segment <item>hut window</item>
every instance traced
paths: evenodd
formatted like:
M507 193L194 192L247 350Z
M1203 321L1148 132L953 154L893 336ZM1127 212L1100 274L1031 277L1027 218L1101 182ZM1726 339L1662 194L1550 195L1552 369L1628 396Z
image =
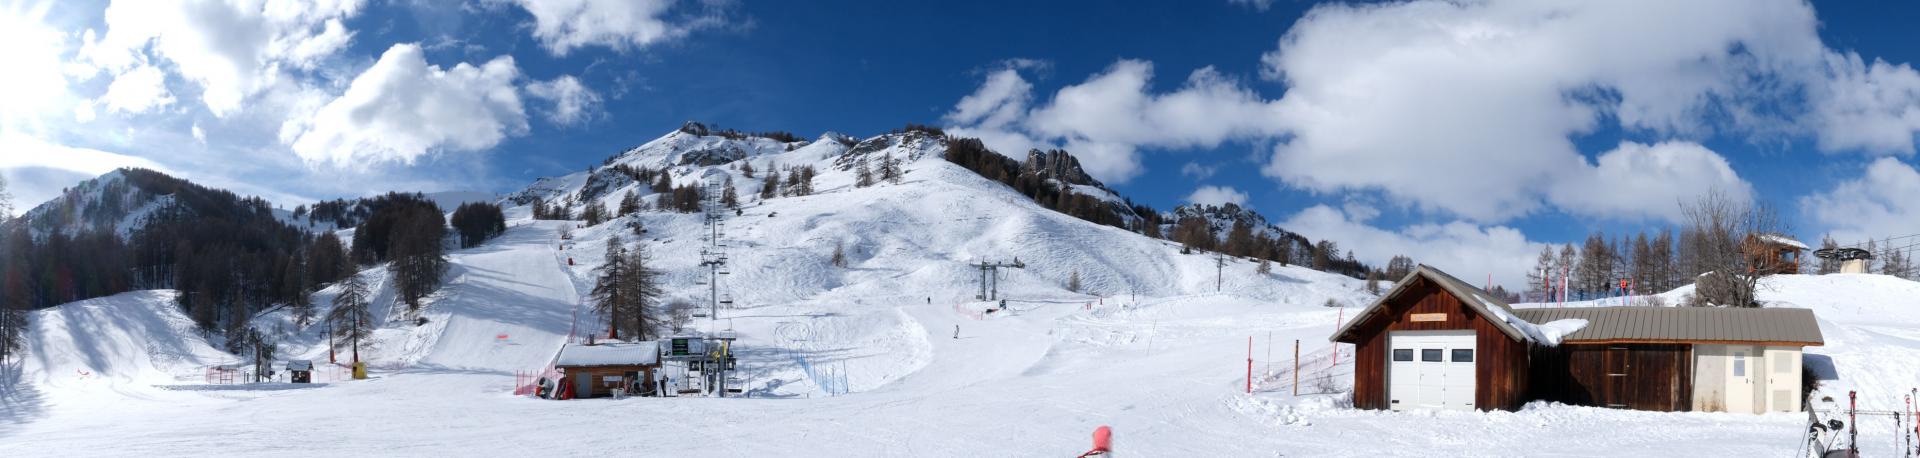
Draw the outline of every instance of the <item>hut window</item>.
M1421 357L1423 362L1442 362L1442 350L1438 349L1422 349L1422 355Z
M1733 375L1737 377L1746 377L1746 352L1735 352L1733 364Z
M1413 361L1413 349L1393 349L1393 361L1397 361L1408 362Z
M1474 350L1470 349L1452 349L1451 362L1473 362L1473 354Z

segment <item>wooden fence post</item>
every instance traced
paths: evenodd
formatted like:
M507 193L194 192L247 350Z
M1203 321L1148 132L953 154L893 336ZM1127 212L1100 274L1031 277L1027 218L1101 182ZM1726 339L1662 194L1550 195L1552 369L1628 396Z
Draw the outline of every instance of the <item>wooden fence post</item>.
M1298 393L1299 367L1299 355L1300 341L1296 339L1294 351L1293 389L1293 395L1297 397Z

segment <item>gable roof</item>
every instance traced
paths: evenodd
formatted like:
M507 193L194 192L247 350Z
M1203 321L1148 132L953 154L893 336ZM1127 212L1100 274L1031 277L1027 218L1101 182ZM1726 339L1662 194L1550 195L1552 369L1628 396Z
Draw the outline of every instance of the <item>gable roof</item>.
M1784 343L1810 345L1825 345L1814 313L1810 309L1787 308L1740 308L1612 306L1526 309L1515 310L1516 315L1532 322L1543 322L1564 319L1582 319L1588 322L1587 326L1563 337L1564 343L1684 343L1707 342L1748 343Z
M1387 312L1385 305L1406 291L1416 278L1424 278L1450 294L1505 334L1516 341L1532 341L1525 332L1507 321L1504 317L1517 317L1509 305L1481 289L1425 264L1421 264L1377 300L1357 314L1330 337L1330 341L1352 343L1355 339L1345 340L1358 324L1377 314Z
M592 345L565 344L556 357L554 365L562 367L615 366L654 365L658 363L659 349L657 341L644 341L640 342L615 342Z

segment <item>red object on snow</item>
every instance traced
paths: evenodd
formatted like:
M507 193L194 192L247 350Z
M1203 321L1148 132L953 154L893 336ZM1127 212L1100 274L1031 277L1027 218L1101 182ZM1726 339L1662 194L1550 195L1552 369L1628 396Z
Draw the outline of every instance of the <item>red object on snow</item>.
M569 266L573 266L574 264L574 259L569 257L568 260L568 264Z
M1108 426L1104 426L1097 427L1093 434L1093 448L1079 457L1083 458L1107 454L1111 452L1111 430Z

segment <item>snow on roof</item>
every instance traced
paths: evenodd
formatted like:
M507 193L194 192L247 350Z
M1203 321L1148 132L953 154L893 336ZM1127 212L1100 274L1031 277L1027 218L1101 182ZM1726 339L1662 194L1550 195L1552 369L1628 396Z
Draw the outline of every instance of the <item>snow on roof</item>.
M561 349L555 361L555 366L608 366L653 365L658 363L658 342L652 341L642 342L618 342L589 345L566 344Z
M1755 237L1771 243L1789 246L1803 250L1809 249L1809 246L1801 242L1786 236L1777 234L1760 234Z
M292 360L287 362L287 370L296 371L312 371L312 362L309 360Z
M1422 264L1374 302L1345 323L1329 338L1334 342L1356 343L1349 334L1371 314L1385 310L1385 305L1408 288L1414 278L1423 277L1455 297L1465 306L1488 318L1488 322L1515 341L1541 342L1543 335L1536 329L1522 328L1531 324L1511 316L1511 307L1502 301L1490 299L1482 290L1430 266Z

